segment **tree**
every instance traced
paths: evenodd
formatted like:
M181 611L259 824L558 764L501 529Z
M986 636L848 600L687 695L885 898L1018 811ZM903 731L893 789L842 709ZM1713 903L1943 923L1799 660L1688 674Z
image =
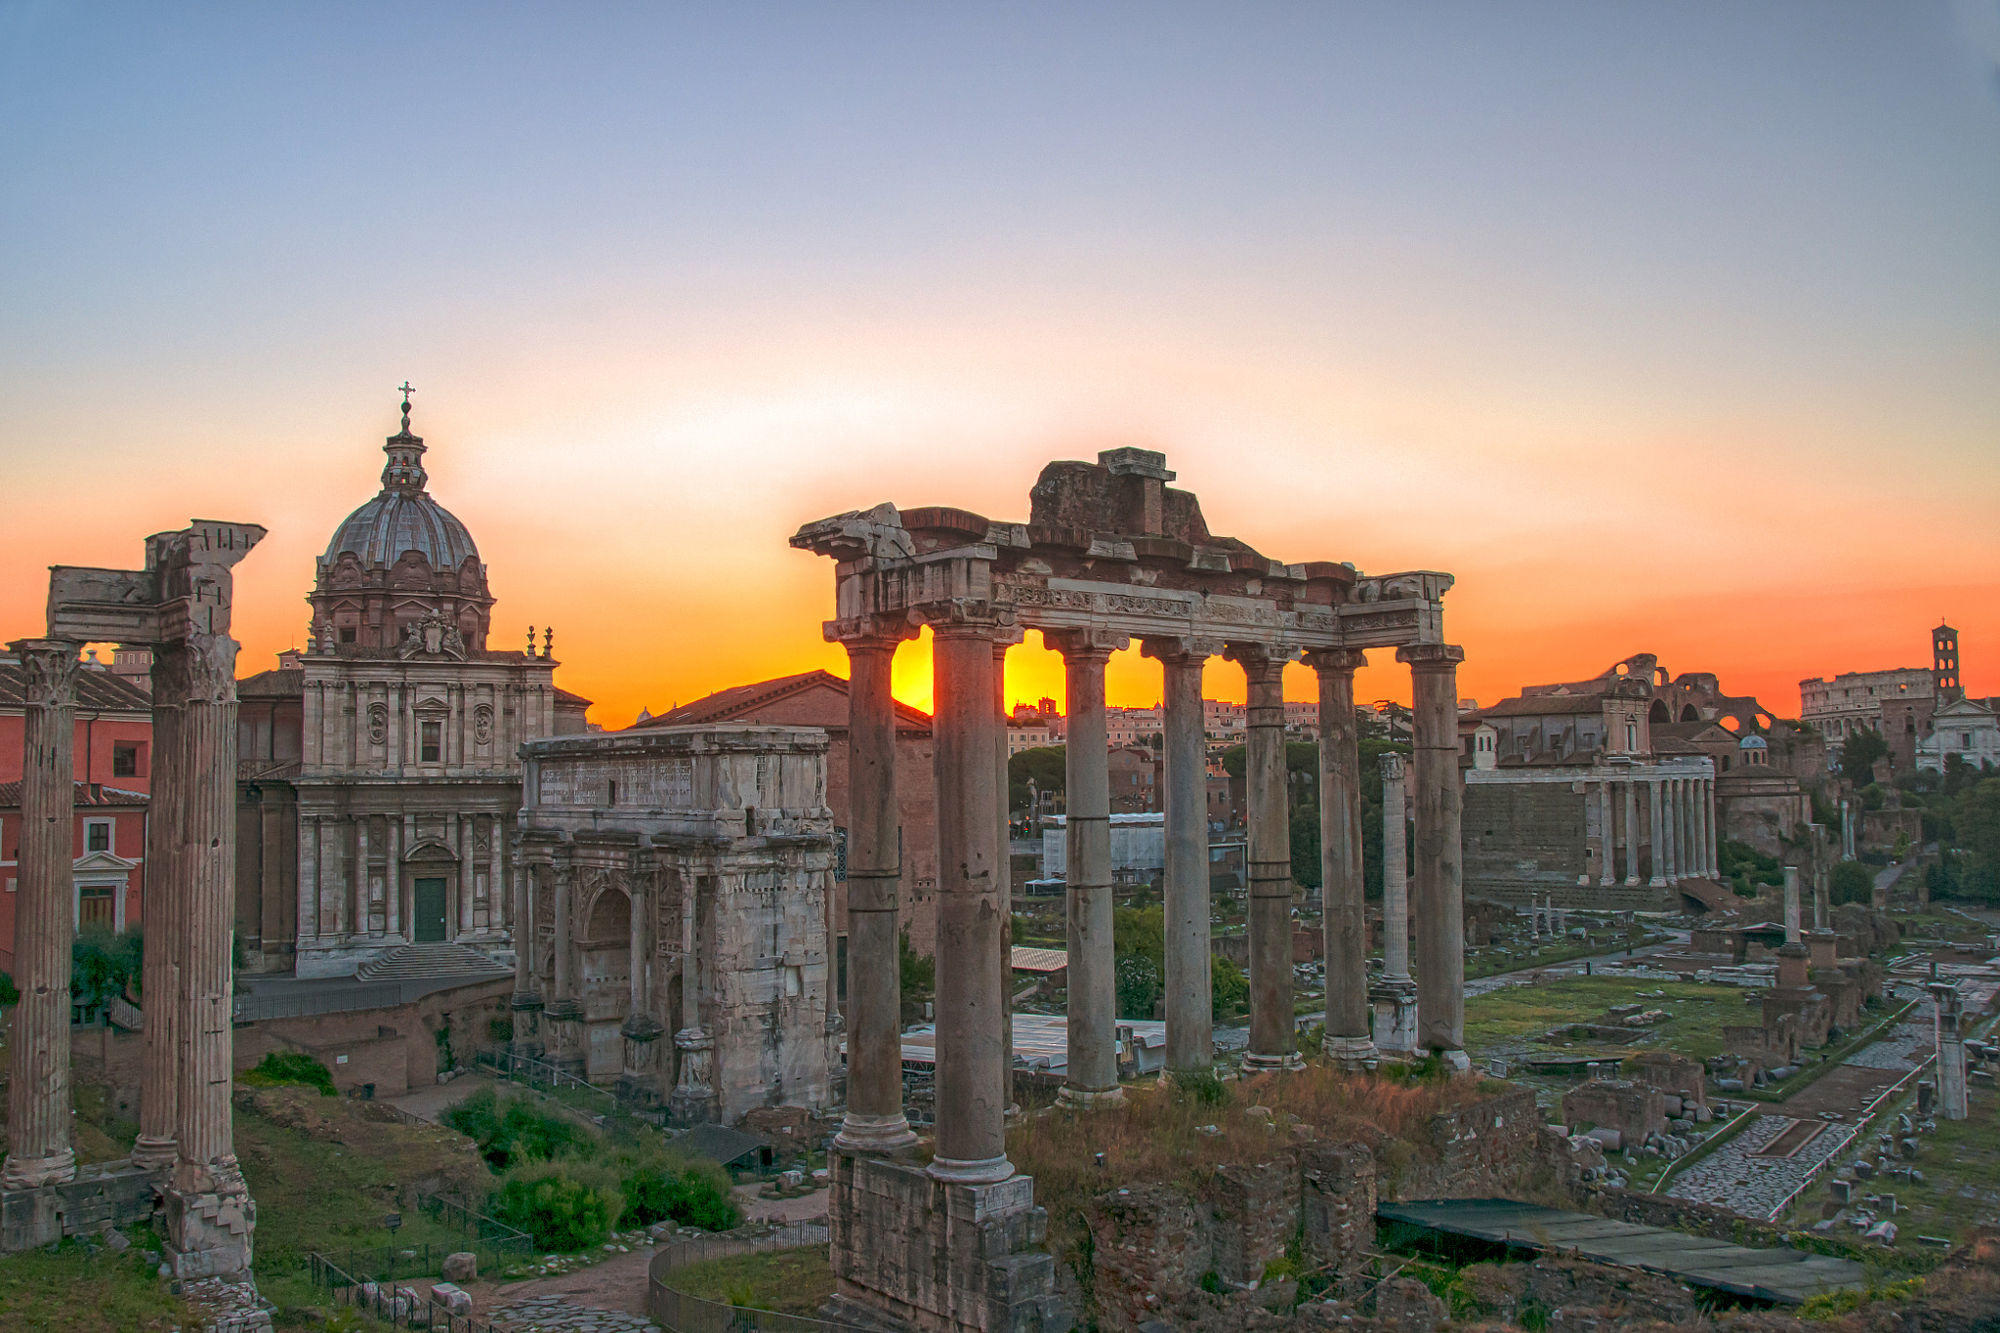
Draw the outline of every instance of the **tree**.
M924 1005L933 1000L935 991L935 959L931 956L917 953L912 947L909 934L906 930L899 934L899 960L902 1019L906 1023L921 1019Z
M1063 745L1027 748L1010 757L1008 764L1010 809L1025 812L1029 807L1029 783L1031 779L1042 796L1061 795L1065 792L1066 774L1066 749Z
M1244 971L1226 956L1214 953L1211 960L1212 998L1212 1017L1218 1020L1235 1013L1246 1004L1249 993L1249 983Z
M1118 956L1115 964L1117 1017L1130 1020L1149 1020L1153 1017L1162 989L1160 966L1152 959L1142 954L1133 953Z
M1977 868L2000 876L2000 778L1988 777L1969 787L1957 797L1952 810L1952 824L1958 845L1970 853Z
M1868 904L1872 899L1874 876L1870 868L1857 860L1838 863L1832 870L1829 883L1829 899L1835 905L1851 903Z
M1114 909L1113 937L1114 951L1118 956L1133 955L1147 957L1157 966L1164 966L1164 907L1160 905L1144 907L1121 906Z
M1840 773L1859 788L1872 782L1873 766L1877 760L1887 755L1888 748L1880 733L1872 729L1858 730L1844 741L1840 750Z
M97 1009L135 983L141 974L143 945L139 931L116 933L101 929L86 929L73 938L71 992L72 1003L87 1009Z

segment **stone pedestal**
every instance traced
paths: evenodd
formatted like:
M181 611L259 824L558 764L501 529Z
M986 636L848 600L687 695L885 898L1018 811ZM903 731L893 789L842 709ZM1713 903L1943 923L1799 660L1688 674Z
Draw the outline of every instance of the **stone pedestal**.
M1822 927L1812 931L1807 939L1812 970L1829 969L1837 967L1837 936L1831 929Z
M717 1117L717 1102L713 1082L713 1040L704 1029L689 1028L676 1032L674 1040L680 1055L680 1075L670 1101L670 1119L678 1127L714 1121Z
M1413 980L1382 980L1369 989L1373 1012L1373 1042L1381 1056L1402 1058L1414 1055L1418 1046L1417 1011L1417 990Z
M623 1047L623 1066L616 1087L616 1093L620 1100L645 1109L655 1108L663 1103L659 1055L664 1026L649 1014L635 1013L627 1016L620 1030Z
M831 1312L837 1320L878 1328L886 1321L926 1333L1053 1333L1073 1326L1054 1294L1054 1258L1041 1248L1046 1232L1046 1213L1034 1204L1031 1178L1019 1174L997 1183L973 1184L938 1180L918 1165L888 1157L835 1150L830 1156L830 1257L837 1284Z
M53 1244L67 1237L96 1235L111 1227L128 1227L145 1223L153 1213L156 1195L165 1184L165 1172L122 1164L81 1167L68 1181L31 1188L0 1188L0 1253L16 1253Z
M584 1076L587 1068L587 1054L584 1048L584 1012L580 1003L574 1000L560 999L549 1004L545 1012L549 1038L545 1061L553 1068L580 1078Z
M255 1207L239 1171L227 1178L214 1178L212 1190L189 1189L177 1183L163 1192L162 1199L166 1236L164 1256L174 1276L183 1281L214 1276L237 1277L250 1271Z
M509 1046L509 1054L514 1057L539 1061L544 1058L546 1049L542 1028L545 1005L542 998L533 992L517 992L511 997L510 1006L513 1022L513 1034Z

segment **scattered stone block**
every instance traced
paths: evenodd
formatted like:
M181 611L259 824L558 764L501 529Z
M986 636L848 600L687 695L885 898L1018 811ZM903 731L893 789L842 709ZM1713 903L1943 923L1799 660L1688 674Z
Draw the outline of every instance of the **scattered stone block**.
M462 1283L477 1279L477 1255L472 1252L456 1252L445 1257L441 1269L441 1276L444 1281L450 1283Z
M431 1286L430 1293L432 1303L444 1309L453 1316L467 1316L472 1313L473 1303L470 1295L454 1283L440 1282Z

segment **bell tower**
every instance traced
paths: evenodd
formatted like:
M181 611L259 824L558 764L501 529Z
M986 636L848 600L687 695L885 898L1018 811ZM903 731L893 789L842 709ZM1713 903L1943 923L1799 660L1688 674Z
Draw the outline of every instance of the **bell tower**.
M1942 622L1932 631L1934 696L1937 704L1941 705L1961 697L1963 692L1960 675L1960 655L1958 633L1956 629Z

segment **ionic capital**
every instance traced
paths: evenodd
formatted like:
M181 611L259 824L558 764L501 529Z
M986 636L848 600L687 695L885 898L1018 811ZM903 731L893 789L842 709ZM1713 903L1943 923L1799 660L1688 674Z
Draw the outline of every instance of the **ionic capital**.
M1168 664L1200 664L1210 657L1222 653L1224 646L1222 640L1187 636L1167 636L1163 637L1148 637L1141 640L1140 649L1143 655Z
M72 641L48 639L26 639L12 642L9 647L19 659L23 674L24 704L32 708L67 708L75 705L75 684L80 666L79 645Z
M1396 752L1385 752L1378 757L1382 780L1386 783L1400 782L1404 780L1406 764L1405 756Z
M918 637L919 628L906 613L870 613L827 621L823 625L823 635L826 641L843 645L849 652L875 650L893 651L900 642Z
M1243 668L1248 679L1279 678L1286 663L1292 659L1292 652L1264 644L1251 642L1227 642L1222 655Z
M1413 671L1435 671L1452 670L1465 659L1465 654L1462 646L1447 644L1413 644L1400 647L1395 651L1397 660L1412 667Z
M1103 629L1077 629L1045 630L1043 634L1044 645L1062 655L1067 663L1095 658L1101 661L1107 660L1114 653L1126 648L1130 641L1128 636Z
M1366 653L1360 649L1338 648L1311 649L1303 654L1303 660L1306 665L1322 676L1332 673L1344 674L1350 676L1357 670L1367 665Z

